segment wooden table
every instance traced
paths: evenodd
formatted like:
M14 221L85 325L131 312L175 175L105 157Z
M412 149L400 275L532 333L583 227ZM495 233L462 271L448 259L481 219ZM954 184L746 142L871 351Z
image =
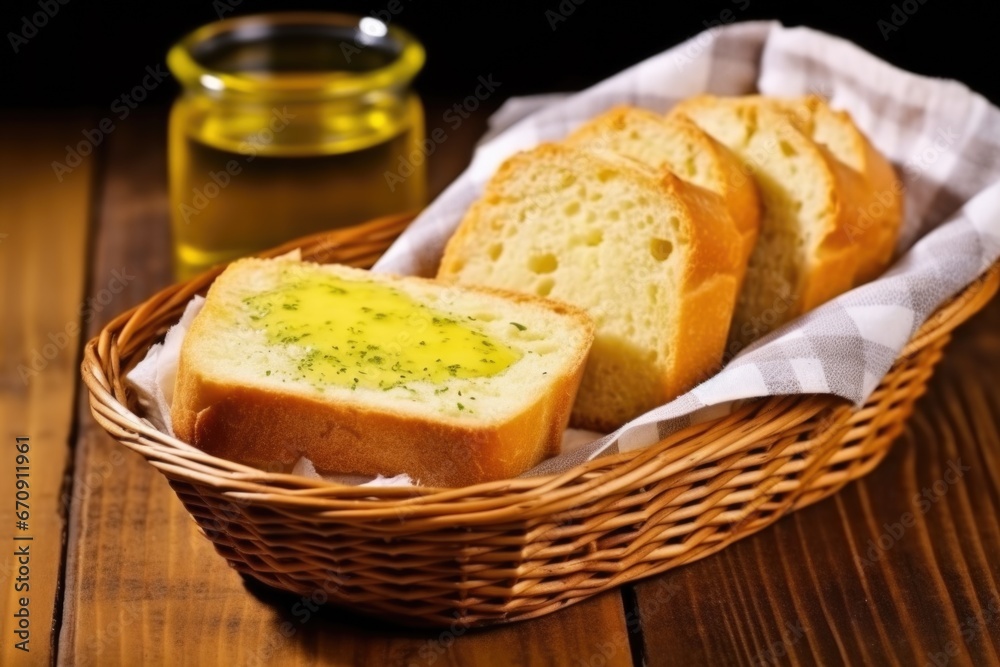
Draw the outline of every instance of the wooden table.
M82 344L112 316L170 283L163 114L131 116L59 183L50 165L90 126L86 117L7 117L0 124L0 302L3 306L0 489L0 664L121 665L697 665L826 664L981 665L1000 664L1000 302L962 328L910 424L886 461L867 478L710 558L531 622L459 634L404 630L356 618L347 610L322 610L304 617L295 599L250 587L216 555L157 471L113 440L92 420L77 373ZM483 127L482 117L468 121L432 159L432 186L437 191L461 169ZM30 653L14 648L19 597L14 549L30 544ZM30 515L28 531L15 528L14 466L18 436L30 438ZM963 474L922 510L919 496L959 464ZM907 512L915 516L915 526L900 523ZM295 633L279 631L287 620Z

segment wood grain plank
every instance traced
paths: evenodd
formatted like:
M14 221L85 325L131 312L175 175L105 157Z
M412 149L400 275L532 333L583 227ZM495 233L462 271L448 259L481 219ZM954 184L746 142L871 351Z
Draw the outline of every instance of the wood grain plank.
M108 437L82 408L74 483L86 491L75 495L70 522L65 611L58 662L67 665L354 665L491 665L632 664L624 613L619 593L610 593L540 620L483 631L409 631L358 618L342 609L309 610L309 602L245 583L213 550L158 472ZM114 266L136 274L116 304L116 312L147 297L169 280L162 124L159 119L134 119L117 130L109 147L107 175L102 195L93 282L96 288ZM456 136L448 151L471 151L471 140L460 145ZM461 155L448 159L450 170L461 162Z
M65 524L61 490L69 455L69 440L74 414L74 394L78 376L79 346L93 160L86 160L60 182L49 163L65 159L64 145L77 140L85 119L78 115L42 121L15 117L0 118L0 311L4 318L0 333L0 433L0 611L0 665L48 665L52 654L52 619L55 612ZM28 531L15 530L15 444L18 436L30 437L28 491ZM30 634L27 653L16 648L14 630L21 597L28 599ZM14 556L16 548L28 547L30 572L25 581ZM15 542L13 536L34 538Z
M751 665L782 664L975 665L1000 664L1000 340L1000 301L996 301L959 332L907 429L879 468L826 501L801 511L709 558L635 586L646 665ZM667 587L681 592L668 605L656 604L657 593Z

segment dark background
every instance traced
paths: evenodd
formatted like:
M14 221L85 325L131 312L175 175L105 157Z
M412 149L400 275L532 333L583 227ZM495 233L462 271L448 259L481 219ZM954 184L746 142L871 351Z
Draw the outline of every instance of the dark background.
M491 74L503 84L500 96L583 88L703 30L706 23L728 16L741 20L780 18L786 25L807 25L846 37L891 63L918 73L958 79L999 103L1000 1L946 2L942 0L870 1L854 6L843 3L776 2L765 0L719 0L681 3L608 0L550 0L535 2L432 2L428 0L399 0L404 8L393 20L416 34L428 49L428 62L416 85L421 94L438 99L466 93L479 75ZM385 8L390 0L282 3L251 0L209 0L154 3L140 2L99 4L89 0L70 0L14 54L8 33L22 31L22 18L40 11L39 2L57 5L59 0L7 1L0 13L1 108L89 107L105 111L114 99L140 82L147 66L163 65L167 48L190 29L219 18L274 10L321 9L365 14ZM166 106L178 91L173 81L158 87L143 105ZM878 21L890 21L895 7L907 21L885 37ZM561 5L568 16L553 29L545 10L558 12Z

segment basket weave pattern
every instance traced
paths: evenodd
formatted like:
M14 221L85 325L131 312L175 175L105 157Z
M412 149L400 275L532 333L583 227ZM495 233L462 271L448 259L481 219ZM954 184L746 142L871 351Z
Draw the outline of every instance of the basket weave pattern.
M985 305L1000 285L1000 265L944 306L922 327L864 407L856 411L843 400L828 396L771 397L748 404L727 417L688 428L647 449L603 457L553 476L501 481L454 489L406 488L360 488L260 470L215 458L150 427L136 414L134 397L124 388L123 376L178 318L191 297L206 290L218 271L167 289L114 320L86 346L83 373L95 418L110 434L160 470L216 549L240 572L277 588L308 596L323 589L331 602L412 625L479 626L540 616L622 584L700 559L771 524L785 514L823 499L876 466L884 457L926 385L953 329ZM410 220L398 215L355 228L309 237L270 252L273 256L301 246L304 259L370 266Z

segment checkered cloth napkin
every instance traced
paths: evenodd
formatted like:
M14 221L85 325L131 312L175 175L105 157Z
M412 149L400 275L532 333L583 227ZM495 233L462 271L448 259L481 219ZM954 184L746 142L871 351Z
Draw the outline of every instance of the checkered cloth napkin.
M726 414L745 399L788 394L835 394L861 405L876 387L910 338L936 307L970 283L1000 257L1000 110L960 83L913 75L895 68L843 40L805 28L787 28L773 22L751 22L711 29L582 92L560 98L547 97L539 108L529 100L514 101L502 108L492 120L493 129L477 150L471 165L413 224L378 263L375 270L432 276L448 237L504 158L548 140L559 140L584 121L623 102L663 113L680 100L698 93L792 95L817 94L829 99L833 107L846 109L879 150L894 162L905 189L906 216L898 247L898 261L883 278L849 292L761 339L733 359L721 372L683 396L649 412L614 432L543 463L526 475L554 473L596 456L648 446L687 425Z

